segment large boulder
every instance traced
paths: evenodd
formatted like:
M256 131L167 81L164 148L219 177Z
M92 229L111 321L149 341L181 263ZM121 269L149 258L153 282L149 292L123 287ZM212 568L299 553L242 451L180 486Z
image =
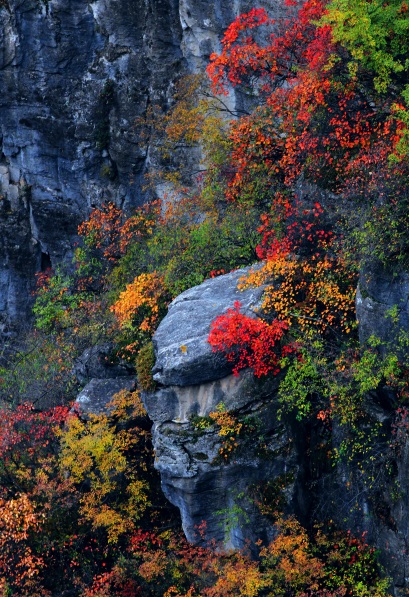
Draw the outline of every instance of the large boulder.
M153 371L153 377L159 384L185 386L194 385L222 378L231 373L232 367L222 355L214 353L207 340L211 324L217 316L227 312L238 300L241 304L241 312L252 317L257 317L257 311L260 307L263 288L249 288L241 291L237 286L251 268L245 268L206 281L182 293L170 304L167 315L161 323L153 338L156 356L156 361Z
M156 392L143 394L144 404L153 423L153 438L155 450L155 465L161 474L162 488L168 499L180 509L184 531L189 541L196 543L211 541L224 548L243 549L249 540L253 547L258 539L269 541L275 532L271 521L262 516L257 506L257 493L267 487L277 496L286 512L305 512L306 498L302 491L303 465L303 433L293 437L293 430L278 417L279 402L277 398L278 376L259 380L248 369L236 377L222 355L216 355L207 341L211 322L239 301L243 313L255 318L261 303L263 288L239 290L237 284L248 272L249 267L208 281L183 293L173 301L154 338L157 359L154 369L154 379L161 384ZM222 418L232 416L233 431L225 430L209 415L219 413Z

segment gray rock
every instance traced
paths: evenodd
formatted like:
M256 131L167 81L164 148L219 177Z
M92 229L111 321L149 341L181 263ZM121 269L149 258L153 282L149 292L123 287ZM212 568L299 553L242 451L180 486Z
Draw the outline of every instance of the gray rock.
M278 419L276 394L278 379L257 380L249 370L236 377L231 375L219 380L192 386L162 388L153 394L143 393L144 403L150 417L154 420L153 437L155 452L155 465L161 474L162 488L167 498L180 509L184 531L189 541L201 544L212 541L225 549L239 549L259 539L270 541L274 535L273 524L261 516L251 496L259 484L280 480L286 487L283 497L286 512L300 512L305 499L302 495L301 480L304 474L297 445L288 428ZM220 453L224 437L219 436L217 429L206 416L220 408L234 412L241 420L254 425L253 431L237 439L238 449L226 460ZM205 522L204 534L200 535L197 529Z
M231 372L232 367L221 354L213 352L207 340L212 322L218 316L226 312L238 300L241 304L241 312L252 317L257 317L257 310L260 306L260 301L264 288L251 288L239 291L237 284L248 272L250 268L245 268L207 281L182 293L169 306L168 313L161 323L153 338L156 357L156 362L153 371L155 381L164 385L193 385L222 378Z
M96 378L103 379L129 376L133 374L134 370L123 361L113 364L110 357L113 350L113 343L106 343L86 349L76 361L73 372L80 384L84 385L89 382L92 378Z
M393 272L379 271L362 272L356 295L356 308L359 325L359 336L361 343L365 343L371 336L376 336L383 343L379 349L383 352L392 349L402 356L409 354L409 273L394 274Z
M147 105L160 104L167 106L178 76L205 67L211 52L218 50L223 32L236 15L252 6L250 1L229 2L196 0L96 0L89 2L78 0L8 0L0 5L0 174L5 193L10 182L28 190L16 219L8 208L0 219L0 238L3 237L0 268L10 280L11 292L0 289L1 319L18 322L29 317L35 283L34 273L41 269L41 254L47 254L53 267L62 260L70 262L78 224L86 218L93 207L111 201L127 210L142 203L148 198L143 188L145 172L157 166L155 148L150 141L141 141L135 120L145 113ZM21 228L28 233L27 242L20 243L17 258L9 237L21 235ZM276 13L281 8L277 0L264 0L264 5ZM229 100L232 106L244 101L233 94ZM186 154L186 163L192 163L201 156ZM13 211L17 204L12 189Z
M302 496L300 480L304 474L296 442L289 431L277 417L277 377L256 379L250 370L242 371L237 378L231 374L232 365L213 352L207 340L212 321L239 301L243 313L256 319L264 288L240 290L236 286L247 274L250 267L207 281L183 293L172 302L154 337L154 345L157 358L154 369L154 379L163 385L154 393L143 393L144 406L153 422L153 438L156 456L155 465L161 475L163 491L169 500L180 509L184 531L189 541L199 543L214 541L224 548L243 548L247 541L254 542L258 539L269 540L274 534L273 525L261 515L250 496L258 484L285 478L287 509L292 512L302 510L307 500ZM224 439L208 415L219 409L230 411L242 421L253 422L253 431L237 439L237 453L226 461L221 454ZM198 536L197 529L204 520L207 528L203 536Z
M115 379L92 379L83 389L78 395L74 404L74 408L79 411L80 415L85 418L90 415L98 415L108 411L107 405L117 393L123 390L132 391L136 389L136 377L124 377Z
M192 386L171 386L159 388L155 393L142 393L146 409L150 417L155 423L160 424L171 421L180 424L188 423L193 416L205 417L216 410L217 406L221 404L228 410L239 410L253 403L255 399L255 393L261 401L269 396L276 387L278 378L264 382L255 378L250 371L241 372L239 376L229 375L221 379Z
M14 227L12 214L7 212L0 222L0 237L5 236L2 254L7 263L0 263L0 269L6 271L11 285L18 288L19 299L3 293L0 303L5 306L0 317L17 323L29 316L35 282L34 272L41 269L41 253L48 254L54 267L61 260L71 261L73 244L76 239L78 224L87 217L92 207L111 201L124 208L140 205L145 199L142 184L147 165L148 144L140 143L134 120L143 113L148 103L159 102L166 104L168 91L174 80L184 68L178 7L174 0L157 1L97 0L91 3L78 0L11 0L0 7L0 83L2 90L0 105L0 156L3 191L7 191L10 179L17 187L22 178L30 192L28 210L21 209L18 218L36 242L34 250L25 243L19 244L24 270L17 263L6 232ZM17 188L12 188L9 199L15 208ZM26 288L22 287L17 271L23 275ZM109 178L103 165L109 161Z

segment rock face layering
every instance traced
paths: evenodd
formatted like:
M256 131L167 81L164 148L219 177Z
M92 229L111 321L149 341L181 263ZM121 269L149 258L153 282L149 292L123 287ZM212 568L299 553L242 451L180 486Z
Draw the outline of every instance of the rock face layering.
M70 258L78 224L86 218L92 207L110 201L127 208L143 203L145 197L142 189L145 173L154 166L155 147L141 141L134 121L144 113L148 105L168 103L178 76L204 67L211 52L217 50L222 32L236 15L249 9L251 2L238 0L234 2L171 0L4 0L0 6L0 193L3 197L0 206L0 325L29 317L35 272ZM277 11L277 2L265 0L264 6Z
M183 293L172 302L154 337L154 344L157 358L153 373L159 385L156 392L143 394L146 409L153 422L153 434L156 453L156 466L161 475L163 490L168 499L180 509L185 533L191 542L213 541L224 548L240 548L257 539L267 540L274 535L274 527L267 517L262 517L257 506L260 496L258 489L262 486L269 488L269 500L279 499L281 509L288 514L295 514L302 520L308 520L316 510L346 529L368 533L368 538L380 548L384 565L398 587L405 585L405 571L408 565L405 546L409 521L408 478L409 446L405 444L397 463L397 481L402 492L393 499L387 492L380 492L376 502L368 502L363 491L353 497L353 508L350 502L351 496L345 494L345 479L359 477L359 471L350 466L338 465L329 469L326 455L320 455L322 439L313 429L288 417L279 418L277 392L280 376L263 381L254 377L250 371L242 371L239 377L234 377L229 366L222 357L215 355L207 342L211 321L239 300L247 314L256 317L262 289L239 291L236 285L246 270L241 270L208 281ZM213 425L208 414L221 409L234 412L234 416L248 428L238 439L238 447L225 459L220 453L225 438L219 436L217 426ZM359 312L365 323L365 334L378 333L370 308L366 314L366 303L360 303ZM372 415L380 421L386 421L391 414L375 400L371 407ZM343 440L343 429L333 426L331 442L334 447ZM205 520L205 534L197 533Z
M185 533L190 541L196 542L201 540L197 530L205 520L205 531L202 537L226 548L243 548L248 540L269 539L273 530L271 524L261 516L250 494L257 495L258 485L266 480L273 484L280 479L285 486L286 500L291 511L302 511L305 507L300 489L303 471L300 447L277 416L278 403L276 398L277 380L259 381L248 371L238 377L231 374L231 367L221 355L215 355L207 341L211 323L217 316L233 306L235 301L240 300L243 313L256 317L263 289L237 290L237 284L248 270L240 270L208 281L183 293L172 302L167 315L160 325L154 337L157 360L153 371L155 380L162 385L156 393L144 394L145 405L154 424L153 432L157 467L160 472L164 493L172 503L180 508ZM223 439L206 418L219 409L236 412L239 421L254 430L245 440L237 439L239 445L227 459L220 452L223 447Z

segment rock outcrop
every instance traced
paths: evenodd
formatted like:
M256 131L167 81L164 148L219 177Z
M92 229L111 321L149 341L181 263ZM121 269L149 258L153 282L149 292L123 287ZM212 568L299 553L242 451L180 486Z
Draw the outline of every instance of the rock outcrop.
M335 422L324 438L322 426L302 423L279 416L277 392L280 376L258 381L249 371L241 372L239 378L232 375L228 364L213 354L207 340L211 321L239 300L247 314L256 317L262 289L239 291L236 284L244 274L241 270L206 282L181 294L171 305L154 338L157 360L154 370L159 387L156 392L143 394L145 406L153 423L153 435L156 454L156 466L161 476L163 490L168 499L180 509L184 530L188 539L196 543L210 540L223 547L239 548L258 539L267 541L274 536L274 524L269 516L262 516L257 506L262 500L261 490L269 493L268 503L307 522L317 518L332 520L341 528L352 529L355 534L366 533L369 541L379 547L386 570L395 582L395 595L404 595L406 583L409 508L408 447L406 436L392 437L390 433L391 418L394 408L388 401L387 388L367 397L371 423L382 429L372 440L371 450L377 463L377 470L366 472L373 476L371 493L363 480L363 472L352 456L332 466L328 465L328 449L339 449L349 432ZM383 323L386 312L398 298L400 306L407 303L402 298L406 288L402 282L393 291L390 280L382 295L376 321L364 300L358 304L360 314L368 326L362 333L393 333ZM224 431L214 421L222 412L231 414ZM204 520L206 533L198 533ZM395 444L395 453L391 452L391 442Z
M166 101L167 90L182 69L183 57L181 47L182 30L176 2L130 2L123 0L98 0L92 3L73 0L12 0L1 3L0 51L0 82L2 90L0 105L1 144L0 151L0 191L4 198L0 230L0 237L5 237L0 268L0 312L12 319L26 315L31 296L18 280L23 277L26 286L33 287L33 272L70 258L78 224L85 218L92 206L111 201L125 207L142 203L141 179L146 170L149 148L139 143L134 121L146 108L148 102ZM9 238L5 231L14 225L16 218L27 233L23 243ZM16 255L26 263L23 269L16 261Z
M130 392L136 389L136 377L119 377L121 378L103 379L92 379L83 389L78 395L75 402L74 407L79 413L81 417L86 418L90 415L98 415L107 412L107 406L115 395L124 390Z
M270 520L262 517L257 506L258 493L266 483L288 511L302 513L306 510L305 496L302 491L303 465L303 437L291 432L278 417L277 378L259 382L249 370L236 377L231 374L231 366L220 356L216 357L207 341L212 320L239 300L245 313L256 318L262 289L237 290L237 283L248 270L240 270L208 281L183 293L170 305L168 314L160 325L154 337L157 357L154 377L162 386L153 394L144 393L144 402L149 415L154 422L153 433L157 468L160 472L163 490L168 499L180 509L184 530L188 539L194 542L215 541L217 545L229 548L242 548L250 541L271 539L274 530ZM227 412L234 413L234 433L221 434L209 414ZM205 532L200 535L198 531L204 520Z
M79 384L84 385L95 378L99 379L118 378L132 375L134 372L133 368L127 363L116 358L113 363L112 356L114 349L113 343L104 343L92 347L85 350L76 360L73 372Z
M156 361L153 371L154 380L163 385L191 386L225 377L233 369L222 357L212 352L211 347L207 341L211 323L216 317L234 306L235 301L239 301L244 314L256 317L263 288L251 288L241 291L237 287L241 279L245 279L248 267L207 281L180 294L169 306L168 314L159 327L153 339L156 355Z
M8 323L28 320L36 272L71 259L77 226L94 206L110 201L126 209L144 203L143 177L155 164L155 147L139 138L134 122L152 103L168 104L178 75L196 70L205 64L211 52L218 49L221 33L237 14L247 11L254 3L246 0L94 0L1 0L0 5L0 196L0 334ZM243 272L233 272L185 292L173 302L155 337L156 354L155 379L160 385L157 393L145 395L145 403L153 422L157 462L166 496L181 509L184 528L190 541L200 540L196 526L207 520L206 538L228 547L242 547L248 539L269 539L274 531L269 520L261 516L257 506L259 485L266 483L286 511L306 515L311 505L305 489L307 478L339 501L327 498L329 516L356 529L368 530L383 552L386 563L397 584L405 586L409 564L405 550L409 536L409 447L403 444L395 464L399 490L393 498L381 494L374 504L359 496L359 520L348 519L349 494L341 497L349 471L340 467L323 483L318 462L319 437L290 421L284 422L278 418L277 379L261 382L245 371L238 379L231 375L231 367L211 350L206 341L211 320L240 300L243 311L256 317L261 290L237 291L237 281ZM384 272L362 277L356 300L362 342L375 333L385 345L397 343L401 330L409 330L409 275L392 276ZM76 374L86 386L78 398L84 412L100 412L117 390L134 388L135 381L124 368L104 367L104 349L85 352ZM233 411L240 440L220 435L210 414ZM389 420L388 401L371 406L380 420ZM276 15L282 4L275 0L259 2ZM248 100L239 96L228 99L239 107Z
M397 596L406 594L409 581L407 572L409 565L407 547L409 536L409 443L407 439L407 422L403 413L402 419L392 431L392 435L384 437L384 451L394 445L396 459L392 464L395 468L395 478L389 477L375 500L368 504L362 495L360 509L362 516L358 523L361 529L369 531L372 541L376 542L382 551L383 561L388 572L394 580ZM362 346L372 344L381 356L391 353L397 356L403 368L407 367L409 352L409 274L405 272L398 272L381 267L373 266L362 270L356 296L356 309L359 326L359 338ZM378 393L370 407L373 416L388 429L399 404L386 386ZM387 476L386 471L379 471L379 475Z

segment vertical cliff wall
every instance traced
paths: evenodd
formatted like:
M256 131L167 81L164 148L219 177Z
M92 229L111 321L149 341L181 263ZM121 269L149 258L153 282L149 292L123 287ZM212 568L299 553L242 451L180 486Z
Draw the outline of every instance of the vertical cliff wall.
M0 321L16 321L29 315L30 295L34 282L34 272L70 257L78 223L84 219L94 205L109 201L125 207L141 204L145 199L143 188L144 173L153 165L149 144L140 144L134 123L150 103L167 102L176 79L184 72L194 71L206 65L209 54L217 48L223 31L236 15L248 9L251 2L213 0L209 2L188 0L97 0L91 3L80 0L3 0L0 4L0 191L3 197L0 207ZM265 0L265 6L276 11L280 4Z

